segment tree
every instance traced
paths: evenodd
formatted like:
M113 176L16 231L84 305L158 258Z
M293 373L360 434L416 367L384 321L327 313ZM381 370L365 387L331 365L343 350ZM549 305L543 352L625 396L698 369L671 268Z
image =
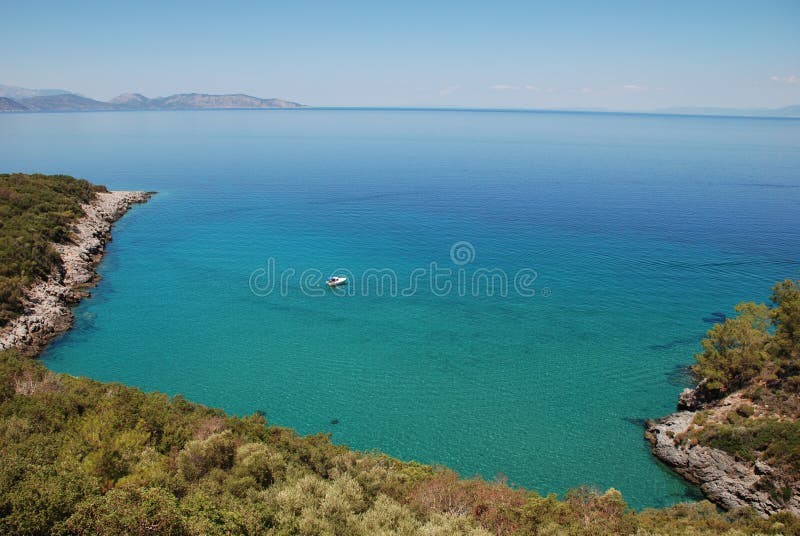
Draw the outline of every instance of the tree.
M779 377L788 378L800 375L800 282L788 279L773 286L772 300L776 305L771 311L771 316L775 329L771 347L779 369Z
M695 356L697 362L692 368L692 373L699 383L699 387L705 396L710 399L718 398L743 386L762 373L768 375L774 373L767 346L771 338L768 328L770 324L770 311L766 305L748 302L739 304L735 308L738 316L731 318L709 330L706 337L702 342L703 352Z

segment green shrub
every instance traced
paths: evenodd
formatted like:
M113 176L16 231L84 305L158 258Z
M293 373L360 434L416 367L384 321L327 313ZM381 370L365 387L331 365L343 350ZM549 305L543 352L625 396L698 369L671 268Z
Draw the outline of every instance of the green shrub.
M180 535L189 534L178 508L177 499L171 494L159 488L145 488L140 490L112 490L104 495L89 497L78 505L75 512L54 531L77 535L113 536L122 534L137 535Z
M188 481L194 481L199 479L213 468L228 469L232 468L235 452L235 443L231 432L227 430L220 433L215 434L203 440L195 440L188 443L178 455L177 466L180 474Z
M693 418L693 424L700 426L703 426L706 422L708 418L708 413L705 411L700 411L696 412Z
M751 461L755 459L755 455L751 447L740 432L740 431L728 425L712 425L705 428L700 434L698 438L701 443L726 452L742 460Z
M285 464L282 457L279 453L270 450L268 446L264 444L254 443L249 443L239 447L236 452L235 459L235 464L232 473L235 476L242 478L251 478L259 487L267 487L273 483L276 475L285 476Z
M792 474L800 474L800 424L796 421L782 421L774 419L749 419L740 421L736 426L726 425L716 425L708 426L698 434L698 439L702 443L724 451L741 459L751 461L755 459L758 453L763 453L767 461L775 465L782 466Z

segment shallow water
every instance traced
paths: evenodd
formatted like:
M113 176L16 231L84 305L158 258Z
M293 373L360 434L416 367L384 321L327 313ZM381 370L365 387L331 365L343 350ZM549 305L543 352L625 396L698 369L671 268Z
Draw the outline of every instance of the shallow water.
M672 412L702 334L739 300L766 300L772 282L797 275L800 264L800 120L562 113L363 110L299 110L293 111L168 112L0 115L0 161L4 170L68 173L116 188L158 190L160 194L119 221L101 271L104 280L76 310L76 328L53 344L43 357L50 369L172 393L243 415L262 409L271 422L307 432L328 431L336 441L361 449L378 449L401 458L446 464L465 474L505 475L514 483L557 494L579 484L619 488L633 507L660 506L697 497L696 493L652 459L642 436L641 420ZM346 289L313 295L323 284L315 278L346 270L354 277ZM264 272L271 258L277 275L295 269L289 284L266 295ZM495 269L495 295L489 295L481 269ZM413 292L408 287L415 269L426 270ZM433 262L442 275L434 289L429 282ZM514 287L514 276L521 271L533 279ZM507 296L498 295L503 273L509 279ZM310 268L311 280L300 286L299 275ZM392 273L396 276L398 296L391 296ZM363 280L370 269L390 269Z

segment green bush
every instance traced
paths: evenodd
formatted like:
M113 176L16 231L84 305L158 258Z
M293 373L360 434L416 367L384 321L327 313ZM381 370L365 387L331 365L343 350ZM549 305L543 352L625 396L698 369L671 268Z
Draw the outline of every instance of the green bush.
M100 536L113 536L122 534L137 535L172 535L176 536L189 534L179 510L176 497L162 489L156 488L145 488L140 490L112 490L103 495L89 497L78 505L75 512L65 521L57 525L53 532L73 535Z
M177 466L180 474L188 481L196 481L207 473L213 468L228 469L232 468L235 451L235 446L231 432L227 430L221 433L215 434L204 440L196 440L188 442L178 455Z
M699 433L698 438L701 443L717 448L744 460L753 460L761 453L772 464L784 467L794 474L800 473L800 423L794 420L790 421L763 418L742 420L735 425L722 425L718 424L707 426Z

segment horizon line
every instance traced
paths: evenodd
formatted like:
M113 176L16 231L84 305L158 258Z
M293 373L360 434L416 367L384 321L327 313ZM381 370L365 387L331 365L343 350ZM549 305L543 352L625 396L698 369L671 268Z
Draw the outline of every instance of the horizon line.
M293 112L314 110L329 111L341 110L360 111L404 111L473 112L567 114L649 115L654 116L699 117L796 120L800 119L800 113L793 115L760 115L756 113L748 113L748 109L730 108L723 108L731 113L700 112L706 107L673 107L677 110L684 109L686 111L668 111L673 108L645 110L561 108L522 108L500 107L477 107L452 105L432 106L392 106L380 105L370 106L348 105L302 105L298 108L210 108L190 109L94 110L34 110L0 111L0 115L35 114L100 113L124 113L183 112L261 111L289 111ZM753 110L768 112L799 105L790 105L782 108L766 108ZM690 108L697 108L698 112L692 113ZM733 113L738 110L743 113Z

